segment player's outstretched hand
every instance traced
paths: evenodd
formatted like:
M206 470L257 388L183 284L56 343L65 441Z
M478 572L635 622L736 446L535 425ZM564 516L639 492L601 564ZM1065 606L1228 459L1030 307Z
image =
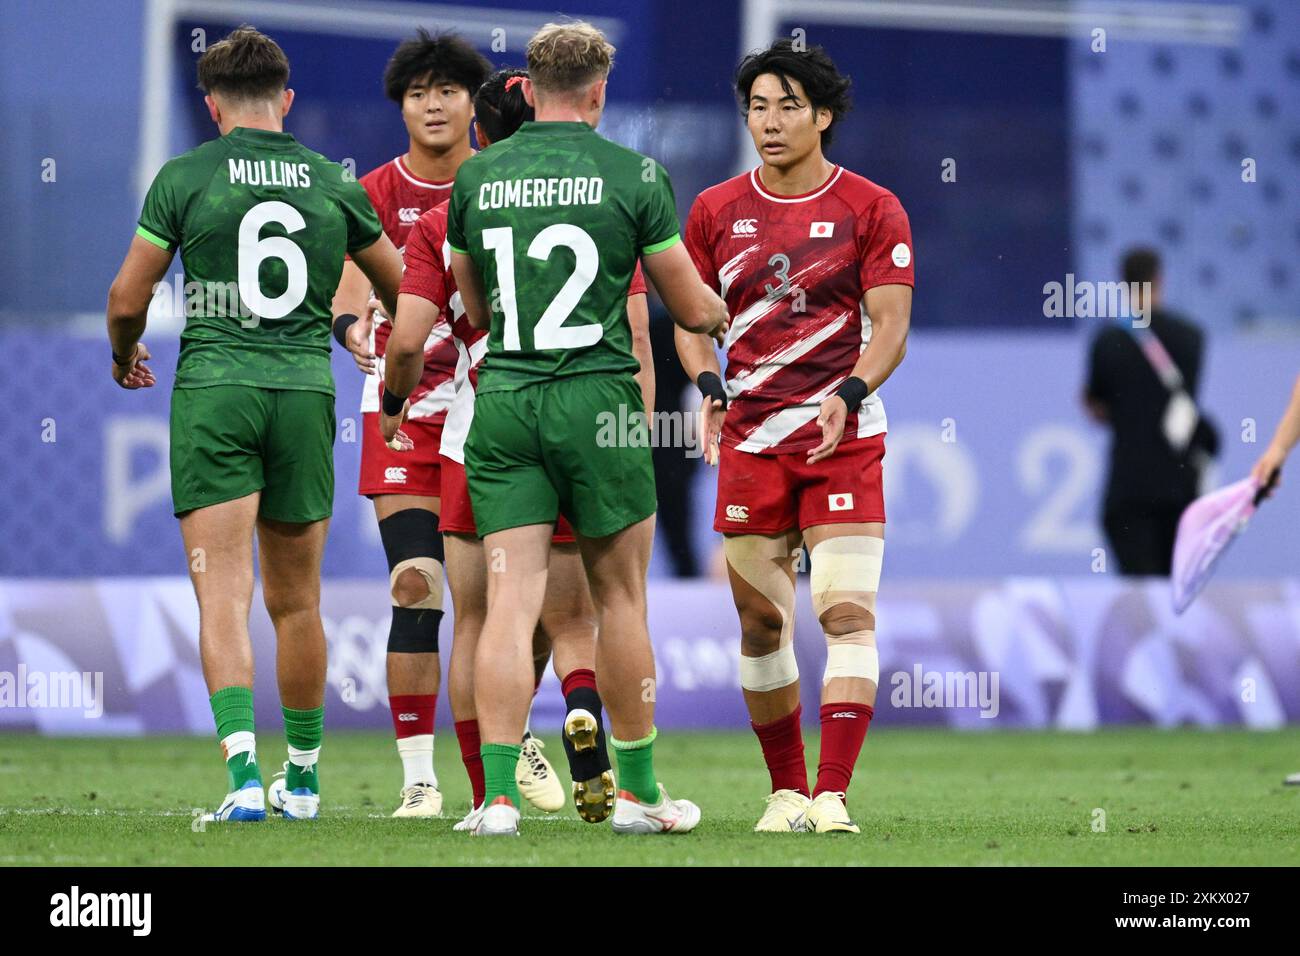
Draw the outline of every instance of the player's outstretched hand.
M373 323L371 311L367 310L367 314L351 324L348 328L345 337L345 344L360 371L366 375L377 374L377 359L370 346Z
M1281 469L1286 457L1286 451L1270 445L1253 466L1251 474L1258 486L1263 490L1263 498L1272 497L1281 481Z
M726 409L721 401L706 394L702 400L698 433L702 444L704 461L709 465L716 466L719 462L719 447L720 437L726 413Z
M835 451L842 437L847 416L847 404L837 395L832 395L821 404L817 423L822 428L823 438L822 443L808 453L807 463L812 464L830 457Z
M410 403L408 399L404 404L400 416L388 416L381 407L379 414L379 423L382 435L389 448L395 451L411 451L414 447L414 442L399 427L406 422L410 407Z
M151 387L156 384L156 380L151 370L143 363L151 357L146 346L142 343L137 343L135 351L130 362L125 365L112 364L112 377L122 388L135 390L140 388Z

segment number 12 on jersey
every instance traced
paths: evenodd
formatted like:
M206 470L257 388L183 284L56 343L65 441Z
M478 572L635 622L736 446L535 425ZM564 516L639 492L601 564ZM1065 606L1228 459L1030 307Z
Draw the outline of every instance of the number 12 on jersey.
M595 280L599 266L599 253L593 238L580 227L565 222L545 227L528 245L527 256L545 262L557 247L571 248L575 257L574 270L548 305L533 329L533 348L537 350L572 349L590 347L601 340L605 330L600 323L587 323L566 328L563 324L577 306L583 295ZM514 231L512 227L496 227L482 230L484 249L494 253L501 308L505 321L502 348L507 351L521 351L519 316L514 263Z

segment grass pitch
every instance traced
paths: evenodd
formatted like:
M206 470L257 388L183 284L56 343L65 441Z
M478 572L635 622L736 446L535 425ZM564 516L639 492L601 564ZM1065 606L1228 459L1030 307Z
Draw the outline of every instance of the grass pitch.
M446 800L444 820L389 820L400 785L399 763L386 734L327 734L322 765L326 816L313 823L214 824L196 831L193 810L220 799L225 782L215 743L205 738L69 739L0 735L0 864L9 865L814 865L1300 865L1300 788L1283 788L1284 774L1300 769L1300 728L1271 733L1130 729L1087 734L966 732L877 729L869 738L849 797L862 836L760 835L750 832L768 784L756 743L750 734L665 734L655 751L658 771L672 793L698 801L705 816L691 835L643 838L615 837L607 827L583 824L570 809L552 816L526 812L521 840L483 840L450 831L470 797L452 735L441 734L436 763ZM259 749L264 768L278 767L284 745L278 734L262 732ZM553 735L546 753L563 773L563 753ZM808 756L815 763L818 741L808 737Z

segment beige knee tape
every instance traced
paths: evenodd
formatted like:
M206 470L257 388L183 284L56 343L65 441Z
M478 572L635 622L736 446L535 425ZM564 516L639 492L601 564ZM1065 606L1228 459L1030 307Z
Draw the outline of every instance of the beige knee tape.
M866 679L879 686L879 660L873 631L860 631L835 637L828 636L827 662L823 680L824 685L834 678L841 677Z
M727 536L724 541L724 553L731 569L777 608L782 622L777 651L759 657L740 656L740 676L742 688L754 691L770 691L794 683L799 676L792 644L795 591L793 582L787 574L786 564L790 556L784 539L753 535Z
M390 592L396 590L398 578L406 569L414 569L423 577L428 589L428 596L409 607L419 609L434 609L441 610L443 605L443 565L432 557L417 557L402 561L395 566L390 575ZM393 605L397 606L396 599Z
M826 611L839 604L854 604L873 614L880 578L884 546L884 539L868 536L845 536L824 540L811 550L812 566L810 576L813 607L819 618Z
M812 551L811 589L813 606L819 618L828 610L842 604L854 604L873 615L873 627L839 635L826 634L828 652L823 684L838 677L867 679L879 686L879 659L875 642L874 619L884 548L883 539L869 536L843 536L822 541Z

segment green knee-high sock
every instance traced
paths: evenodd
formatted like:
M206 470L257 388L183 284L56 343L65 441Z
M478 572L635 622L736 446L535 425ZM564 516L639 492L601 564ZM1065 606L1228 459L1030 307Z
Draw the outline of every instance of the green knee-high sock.
M480 748L480 752L485 780L484 806L492 804L497 797L505 796L517 809L521 804L515 773L521 750L521 745L483 743Z
M241 788L250 780L260 781L260 772L256 759L254 729L253 695L250 687L230 686L217 691L210 696L210 704L214 717L218 738L222 745L226 761L229 788L232 792Z
M650 734L638 741L623 741L610 737L610 744L615 750L618 767L618 777L620 789L628 791L643 803L656 804L660 801L659 791L653 765L653 744L657 736L657 729L652 727Z
M306 787L316 794L320 792L318 769L318 762L323 734L323 706L307 710L297 710L282 706L290 760L286 772L286 787L290 792Z

